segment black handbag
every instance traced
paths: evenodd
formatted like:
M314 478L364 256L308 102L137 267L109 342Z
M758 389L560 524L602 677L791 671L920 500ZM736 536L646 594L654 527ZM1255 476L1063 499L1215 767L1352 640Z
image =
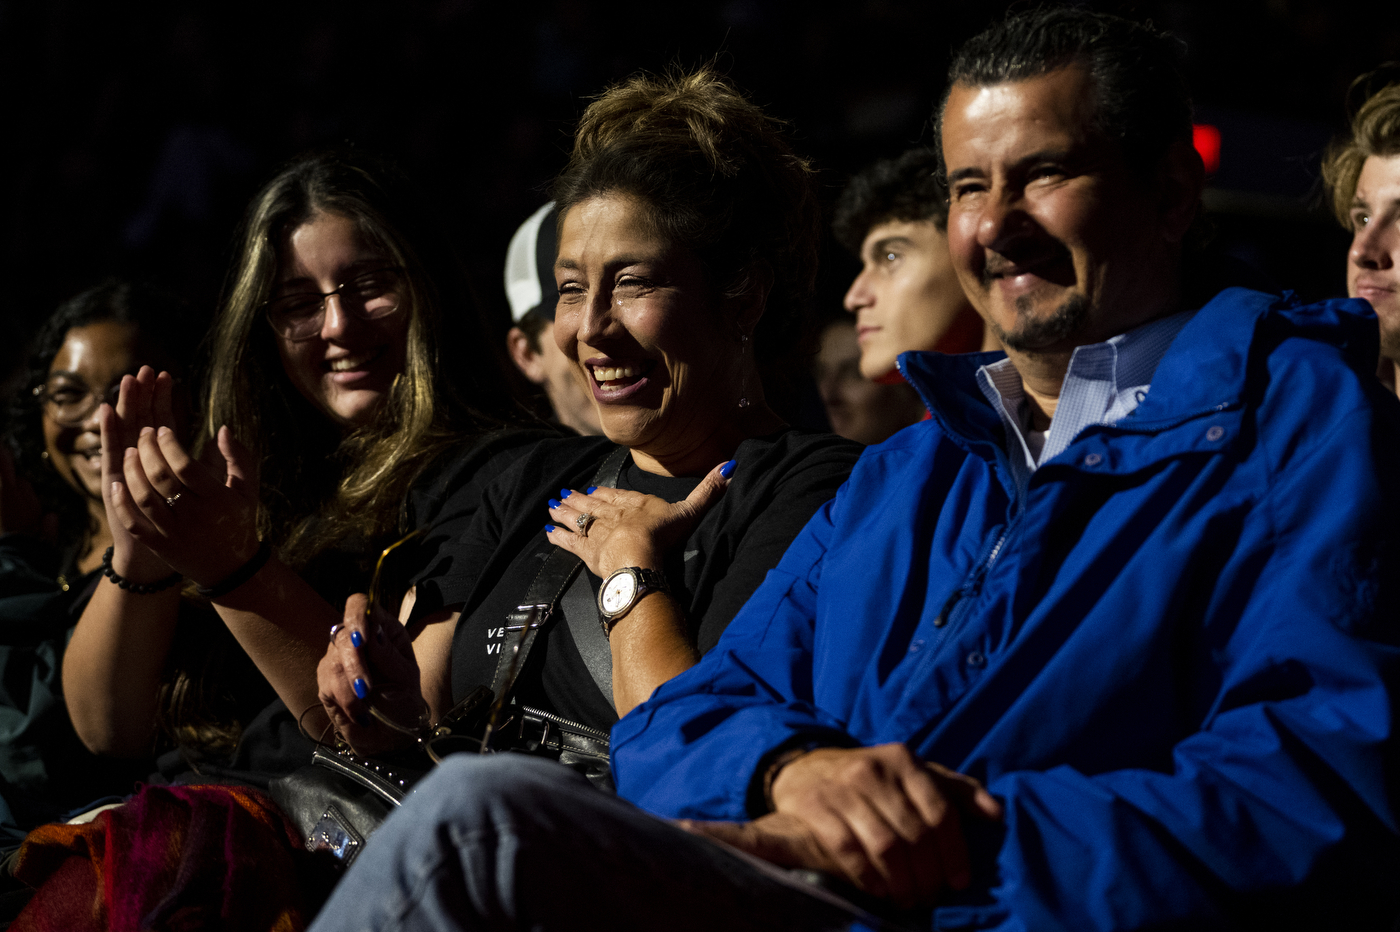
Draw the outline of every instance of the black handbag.
M588 590L587 580L580 579L581 559L551 544L518 609L507 616L507 632L519 632L511 650L501 650L491 687L478 687L428 731L418 735L418 747L387 758L364 758L346 747L317 746L310 764L270 782L269 794L305 838L307 850L327 852L346 868L351 865L369 837L435 763L453 753L517 752L548 756L583 773L595 786L612 793L608 733L548 712L507 702L541 629L549 624L561 603L577 604L581 598L578 587ZM595 682L611 697L611 655L607 640L596 620L596 605L589 595L588 608L566 611L571 633ZM601 463L590 484L614 486L629 450L620 446Z
M395 770L385 763L362 757L346 750L317 747L313 753L312 764L270 782L270 795L306 839L305 846L312 851L326 851L347 867L352 863L368 837L401 802L408 790L426 771Z

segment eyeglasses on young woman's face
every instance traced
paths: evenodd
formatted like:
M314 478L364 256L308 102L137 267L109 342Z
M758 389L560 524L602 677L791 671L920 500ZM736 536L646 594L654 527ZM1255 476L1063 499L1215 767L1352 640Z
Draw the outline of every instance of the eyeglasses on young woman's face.
M119 381L100 389L90 387L84 380L72 375L65 374L51 377L45 382L34 387L32 393L42 408L45 415L56 424L66 427L78 427L103 403L116 404L120 387Z
M162 359L154 358L142 344L136 324L114 320L101 320L70 329L50 365L45 381L31 391L42 412L42 427L50 465L67 484L98 502L101 497L100 433L95 412L102 402L116 403L122 376L136 372L144 361L160 366Z
M322 210L292 230L280 244L273 287L265 313L274 330L278 353L292 387L341 428L367 424L405 368L413 294L408 276L383 249L367 239L354 218Z
M344 311L363 320L377 320L397 313L403 305L404 282L401 267L387 266L363 273L327 292L296 290L283 293L265 303L264 307L269 323L277 333L287 340L298 341L314 338L323 330L327 301L333 296L338 298Z

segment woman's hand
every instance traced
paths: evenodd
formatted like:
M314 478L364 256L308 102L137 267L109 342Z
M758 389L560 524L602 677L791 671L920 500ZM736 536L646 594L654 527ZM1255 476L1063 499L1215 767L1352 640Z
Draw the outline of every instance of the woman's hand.
M673 504L653 496L605 487L594 487L585 491L561 490L561 499L548 502L554 523L546 528L550 542L580 557L594 575L603 578L624 567L634 566L660 570L666 551L687 538L703 515L717 502L727 488L735 463L731 460L714 468L684 500ZM592 518L581 526L580 519L586 515Z
M152 368L144 365L135 376L123 376L116 406L103 405L99 412L103 501L107 520L113 542L113 567L119 575L137 582L152 582L170 575L171 567L159 556L135 538L119 515L117 497L114 493L114 484L123 481L123 454L125 449L135 445L143 428L162 425L173 426L174 420L169 401L173 383L167 372L157 376ZM158 412L155 407L158 384L162 387L163 410Z
M347 600L343 622L337 626L317 672L319 699L334 728L359 754L371 755L402 747L411 742L409 735L384 723L380 716L411 732L425 723L426 707L421 691L420 672L408 634L399 622L377 607L372 617L366 617L367 595L356 593Z
M222 426L203 463L192 458L175 434L172 401L173 383L168 374L152 375L149 367L143 367L138 377L124 377L116 411L105 408L102 415L104 484L114 539L122 530L166 565L207 587L226 579L256 553L259 543L256 532L257 474L248 452Z

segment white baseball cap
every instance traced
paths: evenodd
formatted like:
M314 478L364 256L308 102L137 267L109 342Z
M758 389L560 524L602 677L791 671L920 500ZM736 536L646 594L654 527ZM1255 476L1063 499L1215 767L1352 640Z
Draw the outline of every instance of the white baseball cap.
M556 304L556 289L553 267L557 254L557 214L554 201L550 201L537 210L517 229L510 242L506 257L504 277L506 294L511 308L513 322L517 322L529 312L536 311L547 320L554 320Z

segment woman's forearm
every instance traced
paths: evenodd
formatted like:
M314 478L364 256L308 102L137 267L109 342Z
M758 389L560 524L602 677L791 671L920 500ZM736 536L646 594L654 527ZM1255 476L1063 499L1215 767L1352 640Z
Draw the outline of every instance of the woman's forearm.
M453 638L461 612L453 609L445 609L429 615L416 625L408 626L413 594L405 598L405 604L399 620L407 626L420 672L420 684L423 698L428 708L430 721L437 722L452 708L451 677L451 654Z
M325 652L330 628L341 620L340 614L306 582L274 557L243 585L215 601L216 610L233 635L292 713L297 716L309 708L320 708L317 689L317 665Z
M77 625L63 656L62 677L65 700L74 729L86 747L95 753L116 756L137 756L150 751L156 722L160 688L176 624L180 599L178 586L150 594L134 594L103 579L99 584Z
M684 614L671 596L663 592L647 593L613 628L610 637L612 657L614 706L619 716L624 716L634 707L647 699L657 687L697 663L700 655L688 633Z

